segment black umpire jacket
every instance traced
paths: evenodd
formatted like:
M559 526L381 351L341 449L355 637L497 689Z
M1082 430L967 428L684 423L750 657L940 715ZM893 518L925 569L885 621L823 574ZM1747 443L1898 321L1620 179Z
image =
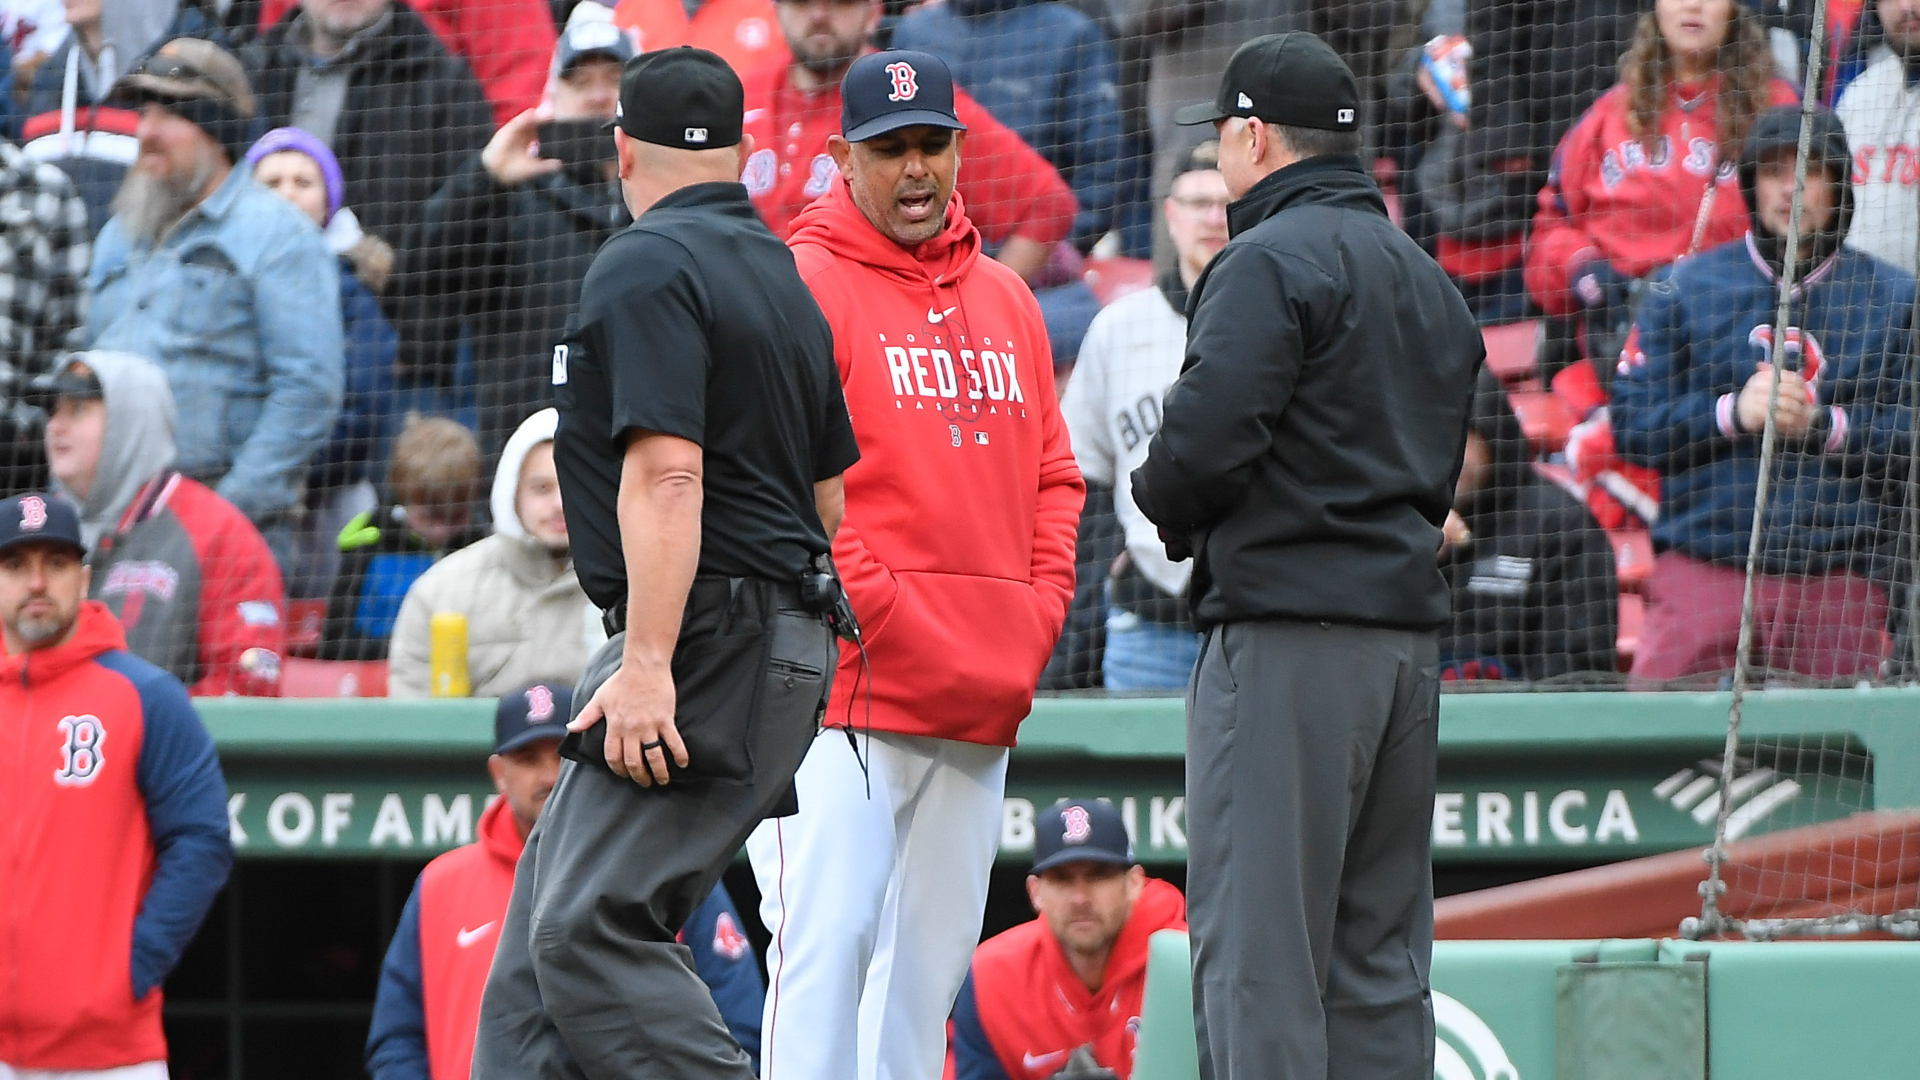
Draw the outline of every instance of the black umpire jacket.
M1190 598L1197 627L1255 619L1289 619L1425 630L1448 623L1450 591L1435 560L1461 462L1476 372L1485 356L1481 335L1465 303L1440 268L1389 220L1380 194L1356 157L1327 155L1296 163L1265 178L1229 209L1231 240L1194 285L1184 372L1167 394L1163 421L1131 483L1140 510L1197 556Z

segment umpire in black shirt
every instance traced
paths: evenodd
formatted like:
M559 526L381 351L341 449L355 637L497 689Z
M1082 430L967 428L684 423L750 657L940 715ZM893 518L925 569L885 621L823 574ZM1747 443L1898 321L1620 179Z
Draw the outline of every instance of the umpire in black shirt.
M685 48L642 54L624 67L615 136L623 194L636 222L604 244L583 282L579 309L551 362L560 421L554 448L580 582L617 632L583 674L562 773L521 859L482 1006L473 1075L488 1078L732 1078L753 1076L675 934L761 819L791 809L793 777L815 733L837 654L814 588L843 508L842 474L858 457L833 358L831 333L785 247L759 221L738 178L752 142L742 138L742 84L716 54Z
M1190 918L1202 1076L1210 1080L1431 1080L1435 1037L1427 985L1432 936L1430 833L1437 742L1438 634L1448 619L1449 593L1436 558L1462 457L1474 379L1485 352L1471 313L1441 269L1391 223L1360 158L1359 99L1352 73L1320 39L1299 32L1250 40L1231 57L1215 102L1183 111L1182 122L1215 122L1228 189L1230 241L1193 287L1185 364L1132 489L1139 508L1161 528L1175 557L1196 556L1190 603L1206 641L1188 696L1187 801Z

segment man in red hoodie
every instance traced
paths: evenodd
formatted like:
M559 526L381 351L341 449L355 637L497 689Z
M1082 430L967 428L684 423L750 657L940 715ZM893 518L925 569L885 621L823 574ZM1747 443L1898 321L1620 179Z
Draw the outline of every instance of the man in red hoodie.
M128 652L120 627L104 603L86 599L89 575L78 513L49 493L28 493L0 502L0 744L10 748L0 766L0 923L0 1078L27 1080L167 1080L162 983L186 950L231 869L225 786L213 743L178 680Z
M954 1007L949 1080L1041 1080L1059 1073L1083 1047L1093 1064L1124 1080L1131 1075L1144 993L1149 936L1162 929L1186 930L1184 897L1172 883L1149 878L1135 860L1121 814L1108 802L1076 799L1046 809L1036 823L1035 864L1027 882L1029 898L1039 917L982 943Z
M863 652L844 647L825 725L796 777L800 814L761 824L748 842L772 939L762 1053L766 1075L782 1080L819 1080L849 1076L933 1080L943 1069L945 1022L978 938L990 869L999 837L1007 753L1063 623L1074 582L1074 543L1084 490L1057 404L1046 332L1034 297L1013 271L981 255L981 240L954 188L966 137L947 66L929 54L895 51L867 55L851 66L842 87L842 132L828 141L839 177L798 219L790 242L798 269L826 315L862 461L846 471L846 514L832 553L864 631Z

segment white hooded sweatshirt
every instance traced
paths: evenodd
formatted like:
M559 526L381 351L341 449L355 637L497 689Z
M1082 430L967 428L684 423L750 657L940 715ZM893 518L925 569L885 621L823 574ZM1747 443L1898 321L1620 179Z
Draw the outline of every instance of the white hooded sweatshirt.
M554 439L558 413L550 407L527 418L504 446L491 491L494 534L440 560L417 579L404 600L396 622L390 647L389 696L397 698L427 697L430 691L431 620L434 614L458 612L467 618L469 675L474 697L497 697L537 681L575 683L592 653L605 639L598 614L578 585L571 560L557 557L529 535L516 513L516 495L525 459L534 446Z

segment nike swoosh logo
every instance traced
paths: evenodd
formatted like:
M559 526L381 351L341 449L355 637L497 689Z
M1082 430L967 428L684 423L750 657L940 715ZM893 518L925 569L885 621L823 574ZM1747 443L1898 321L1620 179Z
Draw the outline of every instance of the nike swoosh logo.
M930 307L927 316L927 321L933 324L937 324L943 321L950 314L957 309L957 305L954 307L950 307L943 312L940 312Z
M1028 1051L1023 1056L1023 1065L1029 1072L1036 1072L1047 1068L1067 1055L1070 1051L1063 1050L1037 1056Z
M468 947L487 934L496 924L497 920L488 922L476 928L470 929L463 928L457 932L457 944L463 948Z

